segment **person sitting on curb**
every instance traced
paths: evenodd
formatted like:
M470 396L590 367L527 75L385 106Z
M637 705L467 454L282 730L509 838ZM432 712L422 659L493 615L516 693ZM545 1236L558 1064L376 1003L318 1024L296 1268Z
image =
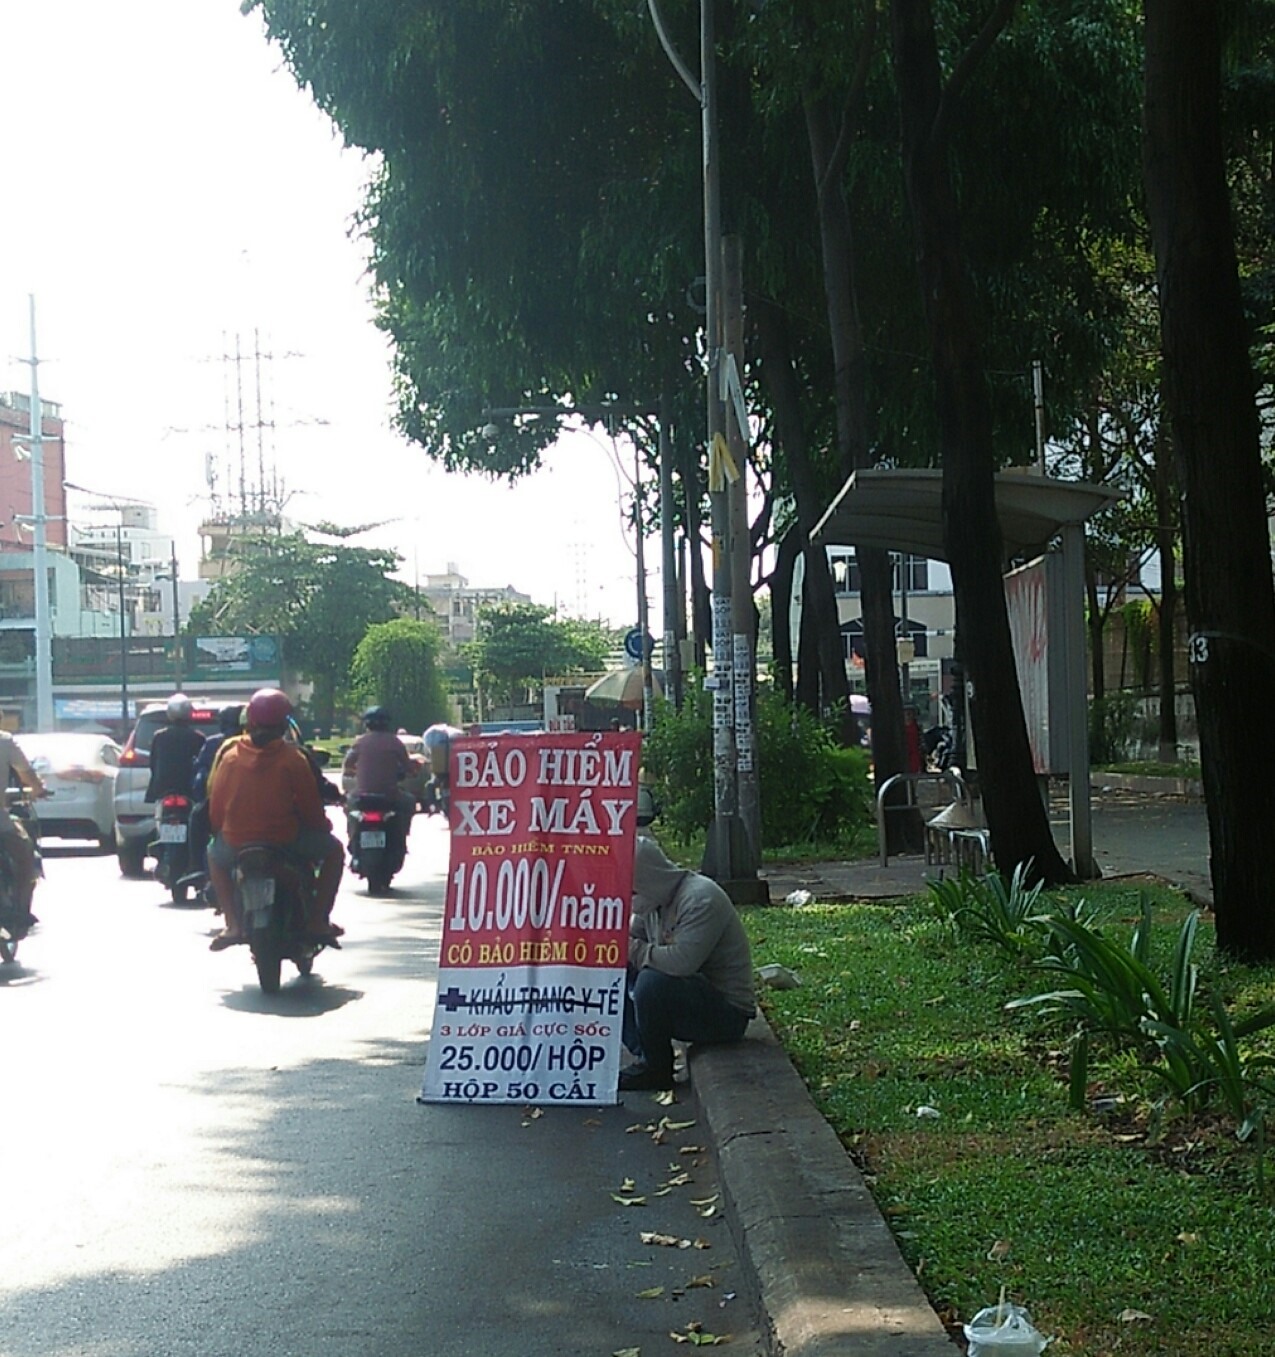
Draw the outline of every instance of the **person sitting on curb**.
M623 1043L638 1060L619 1074L619 1090L664 1090L673 1088L673 1040L709 1044L739 1041L755 1012L754 973L750 945L733 902L717 882L670 862L653 838L639 835L636 844Z
M345 863L342 847L330 830L312 768L303 751L284 740L292 707L284 692L264 688L255 693L247 708L247 738L227 741L220 752L210 779L209 814L214 836L208 852L209 875L226 920L226 927L210 944L214 952L246 940L242 927L241 905L233 888L232 873L237 849L253 842L289 847L300 857L319 865L318 879L307 903L309 934L326 942L344 931L329 922Z

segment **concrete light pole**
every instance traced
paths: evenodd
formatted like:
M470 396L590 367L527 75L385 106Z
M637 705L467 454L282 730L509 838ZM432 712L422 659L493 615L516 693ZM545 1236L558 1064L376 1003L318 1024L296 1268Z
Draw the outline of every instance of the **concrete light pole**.
M706 422L712 550L712 589L711 608L713 673L707 681L713 695L714 815L708 828L703 867L739 904L767 898L766 884L757 878L759 846L741 814L740 739L745 750L748 820L755 820L753 753L751 626L740 626L745 598L733 603L737 589L749 586L746 498L742 469L732 456L725 435L725 408L722 391L723 325L723 246L717 117L714 0L700 0L700 76L697 80L672 45L656 0L648 0L648 7L658 39L671 64L700 106L701 119L705 286Z

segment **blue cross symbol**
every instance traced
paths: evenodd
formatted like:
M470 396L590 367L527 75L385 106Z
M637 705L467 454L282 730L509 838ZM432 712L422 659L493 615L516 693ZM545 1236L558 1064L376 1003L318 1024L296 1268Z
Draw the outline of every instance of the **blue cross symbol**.
M453 985L444 993L438 996L437 1003L449 1012L453 1012L459 1008L468 1007L468 996Z

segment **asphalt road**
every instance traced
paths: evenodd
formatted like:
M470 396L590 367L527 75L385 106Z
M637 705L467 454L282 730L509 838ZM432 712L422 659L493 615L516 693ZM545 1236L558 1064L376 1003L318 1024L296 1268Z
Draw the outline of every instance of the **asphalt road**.
M4 1357L392 1357L502 1357L677 1350L669 1335L698 1321L708 1332L732 1334L731 1353L760 1353L731 1238L712 1200L717 1188L710 1146L688 1088L670 1108L643 1093L607 1109L418 1106L431 1013L448 839L441 823L418 819L393 900L369 900L359 880L346 877L335 917L348 928L345 948L322 954L309 981L292 974L275 998L260 994L246 949L208 953L215 917L205 909L173 907L155 882L121 880L114 859L53 842L34 906L42 921L11 966L0 966L0 1354ZM655 1231L708 1246L683 1248L643 1245L638 1232ZM646 1205L619 1205L611 1194L646 1197ZM697 1124L658 1133L660 1118Z

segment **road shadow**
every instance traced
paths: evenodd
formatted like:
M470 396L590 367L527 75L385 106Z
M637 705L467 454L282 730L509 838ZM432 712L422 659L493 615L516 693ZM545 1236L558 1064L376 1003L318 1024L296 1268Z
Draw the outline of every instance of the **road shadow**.
M337 1010L364 997L364 991L342 986L326 984L321 975L313 974L307 978L295 973L291 980L285 980L277 994L268 996L256 985L249 983L234 991L224 991L220 999L224 1007L240 1012L295 1018L318 1017Z
M42 857L49 859L76 858L100 858L114 856L114 849L101 847L95 842L89 841L64 840L40 836L38 846Z

